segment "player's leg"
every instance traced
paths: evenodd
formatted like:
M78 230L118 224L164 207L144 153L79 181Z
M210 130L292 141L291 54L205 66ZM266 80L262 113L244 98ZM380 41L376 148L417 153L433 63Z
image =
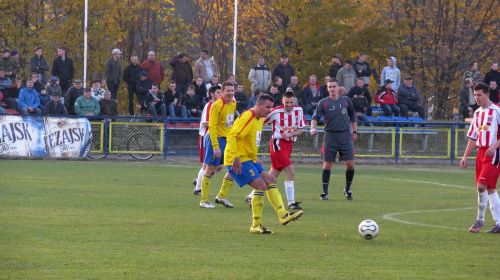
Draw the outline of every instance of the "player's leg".
M500 233L500 199L496 190L497 181L500 174L498 167L492 164L493 158L491 157L479 157L479 152L478 155L477 160L481 160L482 168L477 180L478 184L478 191L482 191L486 189L486 191L488 194L488 198L490 205L490 210L492 215L495 222L495 226L490 230L485 232L490 233Z
M354 160L347 160L345 161L346 171L346 175L345 173L346 179L346 183L344 191L344 194L348 200L352 200L352 193L350 189L354 176L355 171L354 166Z
M331 169L335 160L336 155L339 150L334 134L335 133L325 132L324 140L322 148L323 167L322 174L322 184L323 192L320 196L320 200L328 200L328 192L329 184L331 173Z
M231 175L228 173L226 173L225 177L224 177L222 185L220 190L218 194L215 199L216 204L221 204L228 208L233 208L233 206L228 200L226 196L231 188L233 183L233 179Z
M269 230L262 225L262 218L264 202L264 198L266 191L266 185L263 179L260 177L248 183L254 190L252 193L251 205L252 211L252 225L250 229L250 233L254 233L269 234L274 232Z
M193 191L193 194L196 195L201 195L201 184L204 173L205 175L206 165L202 165L202 166L199 171L197 178L194 183L195 183L195 187Z
M214 175L216 168L216 166L208 164L207 163L205 170L204 176L202 176L201 183L201 196L200 207L205 208L215 208L215 205L211 204L208 200L209 191L211 186L211 180L213 175Z
M323 192L320 196L320 199L323 200L328 200L328 192L329 184L331 173L331 169L333 165L333 161L325 161L323 162L322 179L322 184Z
M293 164L288 166L284 167L283 170L285 173L285 180L284 184L288 202L288 209L299 210L303 209L301 208L303 207L299 206L300 202L296 202L295 200L294 193L294 176L295 172Z
M346 179L345 188L343 192L347 200L352 200L351 186L354 176L354 149L352 140L350 136L350 131L345 134L341 134L337 141L340 145L339 153L341 157L344 161L346 169L345 176Z

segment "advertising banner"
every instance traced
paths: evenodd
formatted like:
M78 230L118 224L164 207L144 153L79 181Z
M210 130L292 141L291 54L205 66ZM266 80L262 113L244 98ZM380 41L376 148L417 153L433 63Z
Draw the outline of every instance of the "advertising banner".
M0 155L31 157L85 157L90 149L92 137L90 122L85 118L44 117L40 116L22 116L4 115L0 117Z

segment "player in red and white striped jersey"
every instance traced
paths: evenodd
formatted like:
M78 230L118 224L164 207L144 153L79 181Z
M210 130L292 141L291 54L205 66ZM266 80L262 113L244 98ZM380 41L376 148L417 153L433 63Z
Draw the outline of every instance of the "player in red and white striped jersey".
M294 167L290 159L293 148L293 143L297 140L297 136L302 134L306 124L301 106L296 106L294 92L288 91L283 96L282 102L285 104L274 108L263 123L272 125L272 137L270 145L271 169L269 173L277 178L283 170L286 173L285 186L288 202L288 208L300 210L299 202L296 202L294 196ZM252 196L248 196L245 201L249 202Z
M208 130L209 115L211 104L221 96L221 86L214 86L209 89L209 95L211 99L205 106L203 110L200 122L199 135L199 144L200 162L203 163L204 157L204 143L206 134ZM197 179L193 180L195 187L193 191L193 195L201 195L201 179L205 172L206 166L207 165L203 165L199 172ZM216 172L220 171L222 164L216 168Z
M476 158L476 180L478 195L478 212L477 219L469 230L472 232L479 232L484 224L484 218L488 200L490 203L490 208L493 218L496 223L492 230L487 231L487 233L500 233L500 199L496 190L497 181L500 174L499 150L500 144L500 137L499 133L500 123L500 107L490 101L489 96L489 87L483 83L479 83L474 86L474 98L480 107L474 112L474 116L467 135L469 138L465 152L460 164L462 168L467 168L467 159L472 150L476 147L479 149Z

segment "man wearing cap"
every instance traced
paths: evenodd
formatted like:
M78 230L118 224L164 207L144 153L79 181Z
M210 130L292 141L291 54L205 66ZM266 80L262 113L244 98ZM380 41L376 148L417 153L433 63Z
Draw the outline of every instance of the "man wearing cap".
M381 104L381 108L383 109L385 113L384 115L389 117L396 116L400 116L400 108L397 106L398 100L396 99L395 92L392 88L394 81L389 79L386 79L382 88L378 92L375 98L376 103Z
M122 52L118 49L114 49L112 52L112 56L106 61L105 66L105 71L107 88L111 93L113 99L117 100L117 94L122 73L121 69L121 65L119 60L121 56Z
M57 49L58 57L53 61L52 72L52 76L57 76L60 80L60 85L64 96L70 86L72 81L74 77L74 66L73 62L70 58L65 55L67 50L64 46Z
M130 116L134 116L134 103L133 105L134 97L134 92L137 96L136 86L137 88L137 83L139 79L139 75L142 71L142 69L138 62L138 55L133 55L130 59L130 63L125 69L123 73L123 79L127 85L128 96L129 100L129 112Z
M328 76L329 76L334 79L336 79L338 71L343 67L343 59L341 54L337 54L334 56L334 60L329 70ZM326 96L328 96L330 94L327 92ZM327 83L326 81L325 83Z
M336 78L339 86L345 88L346 92L349 92L352 87L356 86L357 75L355 71L353 69L353 61L351 60L347 60L344 66L338 72Z
M76 101L76 99L83 95L82 80L78 79L74 81L74 83L73 87L69 88L65 96L64 101L64 105L67 111L70 115L76 115L76 113L74 110L74 105Z
M164 69L160 62L156 61L156 59L155 52L151 51L148 54L148 60L144 61L141 65L143 71L147 72L149 79L156 83L160 86L163 81L165 76Z
M43 112L39 109L40 103L39 94L33 87L33 80L28 79L26 83L26 87L20 90L18 101L19 105L18 111L22 114L34 114L39 115Z
M276 76L277 76L281 77L283 82L281 86L279 88L280 92L285 92L287 87L291 82L291 77L295 75L295 71L293 67L289 64L288 63L288 57L285 53L281 57L280 62L274 68L272 72L272 77L273 81Z
M419 97L420 97L418 91L412 84L412 77L407 75L404 79L404 84L400 85L398 89L398 105L401 110L401 116L408 117L408 109L418 112L419 117L425 119L425 111L422 105L418 103Z
M99 102L97 98L93 97L91 92L91 88L87 87L84 90L84 91L83 95L77 98L74 105L74 109L77 115L84 116L95 116L99 115L100 111L100 107Z
M139 81L138 81L136 86L136 90L138 97L138 103L141 109L141 114L146 109L144 105L144 102L148 93L151 89L154 82L150 79L148 78L148 74L146 71L142 71L139 75Z
M55 115L60 116L67 115L67 112L65 107L60 100L61 94L58 92L52 95L52 100L45 104L45 108L43 110L43 115Z
M20 70L20 66L18 62L13 58L12 58L9 50L7 49L3 49L2 52L2 57L0 60L0 68L4 69L6 77L10 78L12 82L15 82L15 79Z

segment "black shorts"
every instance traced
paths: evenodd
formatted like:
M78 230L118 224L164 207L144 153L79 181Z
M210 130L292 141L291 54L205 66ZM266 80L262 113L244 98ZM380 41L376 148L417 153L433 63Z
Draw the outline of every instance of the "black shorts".
M322 160L330 162L334 162L338 151L340 157L343 161L352 160L354 159L354 150L351 132L349 130L344 132L331 132L325 131L324 135L324 139L322 149Z

